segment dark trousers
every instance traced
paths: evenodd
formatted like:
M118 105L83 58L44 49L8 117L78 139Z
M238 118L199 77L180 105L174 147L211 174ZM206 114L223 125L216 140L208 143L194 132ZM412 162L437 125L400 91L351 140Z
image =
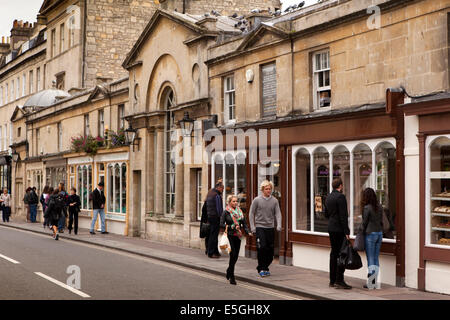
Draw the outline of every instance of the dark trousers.
M68 229L71 230L72 230L72 225L74 225L74 233L77 234L78 230L78 211L76 210L69 210L69 222Z
M241 245L241 240L238 238L240 237L228 235L228 239L230 244L231 250L229 257L229 266L227 272L230 276L234 276L235 266L239 256L240 247Z
M64 231L66 220L66 215L65 215L67 211L65 210L67 209L63 209L62 215L61 216L58 222L58 231Z
M346 237L344 233L334 232L329 232L330 244L331 244L330 263L330 283L340 282L344 281L344 276L345 268L338 266L338 261L339 255L343 242Z
M29 204L30 216L30 221L32 222L36 222L37 210L37 204Z
M256 227L256 236L257 254L258 264L257 269L259 274L260 271L269 271L269 267L273 260L274 252L274 232L275 232L274 228L260 228Z
M11 209L12 208L8 207L3 206L2 208L1 206L2 211L2 214L3 222L9 222L10 211Z
M208 254L208 256L211 256L215 254L219 254L218 249L218 237L220 229L220 222L219 217L212 216L208 216L208 222L210 225L210 232L208 244L207 248Z

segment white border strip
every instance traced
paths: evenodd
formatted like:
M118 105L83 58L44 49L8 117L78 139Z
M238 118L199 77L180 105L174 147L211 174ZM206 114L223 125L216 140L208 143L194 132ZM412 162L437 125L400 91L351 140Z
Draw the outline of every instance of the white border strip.
M84 298L90 298L90 296L85 293L65 284L46 275L39 272L35 272L35 274L55 284L72 292Z
M2 258L12 263L16 264L20 264L21 263L17 261L1 254L0 253L0 258Z

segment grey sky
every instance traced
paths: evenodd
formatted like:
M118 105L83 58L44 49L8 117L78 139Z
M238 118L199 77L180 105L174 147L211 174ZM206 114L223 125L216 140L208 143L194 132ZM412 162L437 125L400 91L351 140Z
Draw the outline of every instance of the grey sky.
M12 27L13 22L15 19L20 20L31 22L36 22L38 11L44 0L0 0L0 36L10 36L10 31ZM301 2L301 0L281 0L283 9L290 5L295 4ZM313 4L317 2L317 0L305 0L307 6Z

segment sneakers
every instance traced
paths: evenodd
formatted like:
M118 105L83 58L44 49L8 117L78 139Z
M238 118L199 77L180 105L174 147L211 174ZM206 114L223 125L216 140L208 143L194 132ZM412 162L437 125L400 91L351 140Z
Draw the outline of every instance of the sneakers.
M264 271L260 271L259 274L261 277L266 277L266 272Z
M58 240L59 239L59 235L57 233L53 235L54 240Z
M265 276L270 276L271 275L269 271L265 271Z

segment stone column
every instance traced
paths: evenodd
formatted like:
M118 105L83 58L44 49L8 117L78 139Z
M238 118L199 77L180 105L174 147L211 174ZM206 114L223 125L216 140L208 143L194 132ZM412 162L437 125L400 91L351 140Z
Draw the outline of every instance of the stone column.
M156 127L156 144L155 148L156 160L155 158L156 164L155 168L149 168L150 170L154 170L154 186L154 211L156 215L164 215L164 173L165 169L164 164L164 127Z

